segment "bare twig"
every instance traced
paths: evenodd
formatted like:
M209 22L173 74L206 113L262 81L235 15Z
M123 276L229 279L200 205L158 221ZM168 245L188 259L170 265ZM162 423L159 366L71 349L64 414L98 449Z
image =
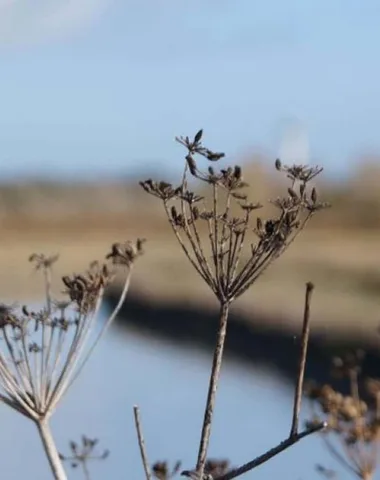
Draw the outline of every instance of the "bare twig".
M147 455L142 429L139 408L136 404L133 408L134 412L135 423L140 451L142 461L145 473L146 480L151 480L152 476L150 466Z
M277 455L290 447L302 439L327 427L327 422L323 422L290 437L280 443L275 447L271 449L262 455L247 463L237 468L231 470L227 473L221 476L215 478L214 480L231 480L240 476L268 461Z
M305 303L304 308L303 325L301 341L301 348L299 362L297 382L294 397L293 415L291 428L290 432L290 436L296 435L298 433L299 419L300 414L304 380L305 370L310 329L310 306L312 293L314 289L314 285L309 281L306 285Z
M212 368L210 377L208 393L205 410L199 449L197 464L197 474L202 478L206 461L211 429L213 413L215 404L216 394L220 374L226 334L229 309L229 304L227 303L221 305L220 316L220 322L214 354Z

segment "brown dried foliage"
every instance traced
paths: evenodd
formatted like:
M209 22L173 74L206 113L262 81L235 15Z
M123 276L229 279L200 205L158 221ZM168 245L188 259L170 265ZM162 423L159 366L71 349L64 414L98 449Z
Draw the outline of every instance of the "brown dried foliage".
M323 441L328 451L340 465L350 472L357 478L364 480L371 480L378 465L378 459L380 443L380 379L361 379L361 364L364 354L361 350L333 359L332 375L346 380L349 386L350 394L343 394L328 384L321 385L311 384L307 387L306 392L311 402L313 416L308 425L325 420L328 424L328 428L322 434ZM318 471L324 474L332 471L323 466L318 466Z

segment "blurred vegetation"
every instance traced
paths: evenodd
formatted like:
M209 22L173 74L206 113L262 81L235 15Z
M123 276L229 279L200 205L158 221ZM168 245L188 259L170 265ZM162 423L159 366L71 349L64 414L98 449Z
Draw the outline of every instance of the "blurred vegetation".
M85 182L36 181L11 183L0 183L0 218L5 226L16 226L20 228L23 224L30 229L34 223L37 227L46 222L52 224L63 222L66 229L69 224L91 225L95 227L129 222L131 217L137 220L149 220L151 225L162 225L162 211L151 198L146 198L135 180L124 180ZM380 158L365 159L358 164L350 176L342 180L328 178L328 170L319 179L318 185L321 196L332 204L333 208L314 219L309 228L314 229L326 228L333 229L374 229L379 225L380 219ZM253 156L253 160L246 162L243 166L244 179L249 183L248 193L250 198L264 203L268 199L275 198L284 188L285 182L273 169L273 159Z
M91 258L97 258L113 238L125 238L141 235L149 240L149 250L136 273L134 288L151 300L159 302L178 302L191 304L195 297L203 306L213 305L212 299L205 288L200 284L182 256L167 224L162 207L141 189L137 179L122 178L113 181L83 182L37 181L0 184L0 218L2 229L0 256L3 267L0 276L2 300L14 300L14 291L36 298L40 291L28 279L25 270L25 260L31 251L54 253L61 252L62 273L70 272L74 268L84 268ZM378 323L380 274L380 258L378 254L380 211L380 191L377 184L380 179L380 159L363 159L349 177L331 179L328 175L328 165L318 179L318 198L333 204L331 208L316 216L289 251L270 268L257 284L254 296L243 297L240 308L245 311L270 313L281 328L299 318L299 296L305 281L313 281L317 286L313 323L323 333L327 324L341 332L355 331L357 335L369 336ZM253 156L250 161L242 162L244 180L249 183L249 198L264 205L259 214L263 219L271 207L268 200L283 194L287 187L286 179L275 170L273 158ZM152 179L163 177L174 178L169 172L151 172ZM228 163L228 159L219 161L221 168ZM181 173L175 175L176 181L181 181ZM145 174L140 180L145 180L150 176ZM359 311L362 321L357 322Z

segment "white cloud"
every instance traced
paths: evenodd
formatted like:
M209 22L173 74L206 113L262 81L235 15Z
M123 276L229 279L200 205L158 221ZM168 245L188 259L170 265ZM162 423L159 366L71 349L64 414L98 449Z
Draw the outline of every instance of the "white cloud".
M24 45L37 42L42 42L69 36L91 26L101 15L113 0L0 0L0 46L11 45Z

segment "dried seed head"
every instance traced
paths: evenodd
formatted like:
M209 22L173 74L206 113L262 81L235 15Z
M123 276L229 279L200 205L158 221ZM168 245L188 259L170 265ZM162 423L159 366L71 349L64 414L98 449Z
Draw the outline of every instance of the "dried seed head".
M36 270L51 268L52 265L59 259L59 255L57 254L49 256L47 256L43 254L38 254L34 253L29 256L29 262L33 263L35 264L35 268Z
M187 190L183 192L181 192L178 197L184 200L191 205L195 203L199 202L204 199L204 197L197 195L193 192Z
M312 190L311 195L311 199L314 204L317 202L317 192L315 186Z
M59 456L62 461L66 461L70 462L71 467L74 468L78 467L80 463L85 467L87 463L92 460L102 460L106 459L109 455L109 450L104 450L102 453L98 454L94 451L96 446L98 443L98 439L91 439L84 435L82 435L81 440L83 444L80 445L73 441L69 441L69 447L71 451L71 455L64 455L59 452Z
M16 327L21 327L21 322L14 311L14 307L4 304L0 304L0 328L4 328L8 325L10 325Z
M152 469L155 476L159 479L164 479L168 478L168 466L166 461L164 462L157 462L153 465Z
M197 133L194 138L194 142L192 142L196 145L200 143L203 133L203 129L200 129Z
M148 193L152 193L154 186L154 182L151 180L153 179L149 179L145 181L140 181L139 183L142 188Z
M179 461L176 462L172 469L169 469L168 462L166 461L162 461L160 462L156 462L152 467L152 471L155 478L159 480L168 480L174 478L177 474L178 473L181 466L181 462Z
M114 243L111 248L111 252L106 255L106 259L112 259L113 264L131 266L138 257L144 253L143 246L147 239L139 239L134 243L129 241L122 243Z
M173 198L176 194L176 193L171 184L166 182L154 182L150 179L145 181L139 182L140 186L148 193L163 200L167 200Z
M225 154L221 152L213 152L207 149L205 149L204 156L210 161L218 161L225 156Z
M266 234L270 236L274 233L275 227L275 222L272 220L267 220L265 223L265 230Z
M190 172L193 176L196 176L197 174L197 168L196 163L192 156L189 153L186 157L187 162Z
M215 478L225 474L229 470L230 464L229 460L225 459L209 459L206 461L205 468L205 472Z
M98 300L104 289L113 279L113 274L107 265L101 265L97 262L92 262L88 271L83 274L62 277L62 281L66 288L65 292L69 297L71 302L73 302L78 306L80 313L87 313L95 308ZM115 264L119 262L116 259L122 258L125 264L128 251L126 247L122 248L121 244L114 244L111 249L111 253L106 256L112 258ZM57 308L61 309L62 312L69 305L61 303L61 305L57 304ZM137 242L134 248L138 252Z
M234 175L237 180L241 180L242 178L242 172L241 167L237 165L236 167L235 165L234 171Z
M276 169L284 172L287 177L292 180L288 194L271 202L280 210L274 218L266 221L257 218L257 228L252 228L250 211L262 206L258 203L251 203L245 193L240 193L247 185L243 180L242 170L239 165L222 169L209 168L205 171L199 169L194 157L199 154L212 162L224 157L224 153L214 152L201 144L203 133L201 129L191 142L187 136L176 139L187 149L185 173L180 187L175 189L162 183L158 186L150 180L143 183L143 188L162 199L170 221L177 235L183 236L186 243L185 252L190 259L193 250L197 270L220 300L234 300L247 290L274 259L279 257L303 227L314 212L323 207L313 204L308 192L306 196L306 183L322 170L300 165L284 166L278 158L275 162ZM205 183L212 191L211 201L207 195L204 206L196 208L192 204L203 199L186 190L190 174ZM201 232L196 229L195 222L198 218L207 221L214 232L209 238L213 255L206 261L196 252L203 251ZM240 236L246 232L256 234L258 238L254 243L245 238L241 249L239 246ZM174 198L181 203L181 214L175 208L168 205L167 200ZM234 219L236 203L246 212L239 214L238 220ZM250 250L248 260L243 249ZM231 264L226 268L226 257ZM217 228L217 223L221 223L221 228Z

